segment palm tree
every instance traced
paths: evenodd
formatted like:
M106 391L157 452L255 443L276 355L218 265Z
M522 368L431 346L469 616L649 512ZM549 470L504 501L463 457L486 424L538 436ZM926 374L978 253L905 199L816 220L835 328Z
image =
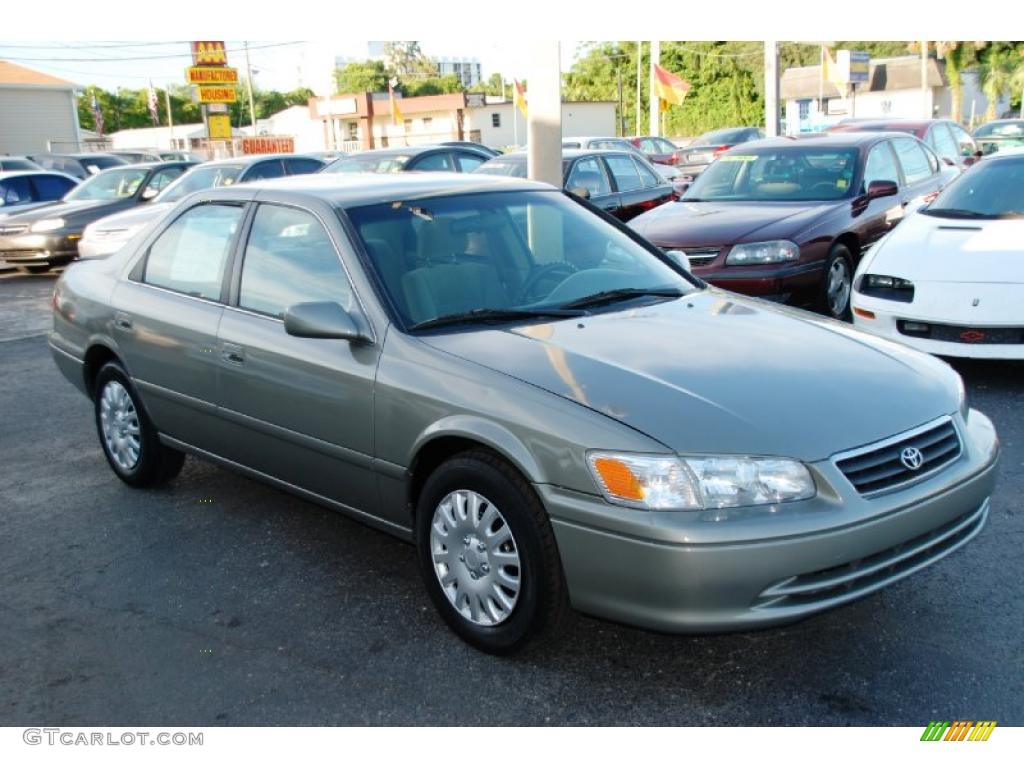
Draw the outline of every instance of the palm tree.
M983 92L988 100L985 118L989 121L998 118L998 100L1009 90L1015 71L1019 65L1020 57L1014 49L1006 44L992 42L982 53L980 59L979 75Z
M938 58L945 60L945 70L951 91L951 118L959 123L962 119L962 72L977 60L977 51L985 45L985 41L936 41L935 45Z

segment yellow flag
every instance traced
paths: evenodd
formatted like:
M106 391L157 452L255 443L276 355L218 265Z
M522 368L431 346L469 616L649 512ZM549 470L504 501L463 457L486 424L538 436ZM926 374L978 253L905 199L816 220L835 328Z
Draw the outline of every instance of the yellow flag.
M522 86L517 79L513 81L514 89L513 96L515 105L522 113L524 117L528 117L528 111L526 97Z
M822 71L823 79L834 84L840 93L844 94L846 90L847 84L841 73L828 48L824 46L822 48Z
M396 98L395 95L394 89L397 84L397 78L393 78L388 83L389 89L390 109L391 111L393 124L398 125L404 123L404 119Z

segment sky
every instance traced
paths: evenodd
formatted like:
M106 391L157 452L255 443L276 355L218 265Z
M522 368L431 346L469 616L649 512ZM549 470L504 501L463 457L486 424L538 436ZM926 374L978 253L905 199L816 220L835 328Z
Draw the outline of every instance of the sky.
M85 86L94 84L108 90L146 87L151 80L155 87L185 83L184 70L191 62L189 41L0 41L0 58ZM328 87L336 56L367 59L367 40L304 41L282 40L249 40L248 44L254 82L258 88L285 91L304 86L321 92ZM422 49L429 56L478 58L486 80L492 73L503 73L507 79L526 77L528 62L523 47L508 41L435 39L419 41ZM228 63L245 74L244 42L227 40ZM578 45L575 41L562 41L561 48L563 70L571 67Z

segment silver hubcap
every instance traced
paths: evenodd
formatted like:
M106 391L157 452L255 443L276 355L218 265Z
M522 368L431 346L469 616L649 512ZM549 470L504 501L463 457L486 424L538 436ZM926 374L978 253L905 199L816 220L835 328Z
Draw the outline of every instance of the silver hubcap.
M848 268L844 259L836 259L830 268L828 276L827 294L830 310L833 316L838 317L844 314L851 290L851 282Z
M489 626L500 624L510 616L517 602L521 584L521 569L517 546L507 523L496 506L480 494L467 490L456 490L445 496L435 510L431 525L430 544L435 573L443 591L454 608L465 618L475 624Z
M109 456L120 469L130 471L137 465L140 453L140 426L137 411L129 393L121 383L112 379L103 388L100 399L100 416L101 428Z

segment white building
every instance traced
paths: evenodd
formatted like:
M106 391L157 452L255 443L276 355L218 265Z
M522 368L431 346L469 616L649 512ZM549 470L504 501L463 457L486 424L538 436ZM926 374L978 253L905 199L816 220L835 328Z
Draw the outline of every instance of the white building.
M5 61L0 61L0 154L22 155L31 153L79 151L82 139L78 120L76 92L80 87L70 82Z
M934 59L927 61L927 92L921 93L921 59L917 56L874 59L870 62L868 80L843 95L830 81L820 82L820 66L788 68L780 78L780 95L785 104L784 111L787 134L820 130L845 118L922 118L926 116L948 118L952 112L952 92L946 76L944 62ZM967 123L974 114L978 121L987 109L988 101L980 89L976 72L967 71L961 76L962 90L961 118ZM1008 98L1003 97L996 108L1000 114L1008 105Z
M459 77L464 87L472 87L482 81L482 71L479 59L473 58L440 57L436 59L439 77L454 75Z

